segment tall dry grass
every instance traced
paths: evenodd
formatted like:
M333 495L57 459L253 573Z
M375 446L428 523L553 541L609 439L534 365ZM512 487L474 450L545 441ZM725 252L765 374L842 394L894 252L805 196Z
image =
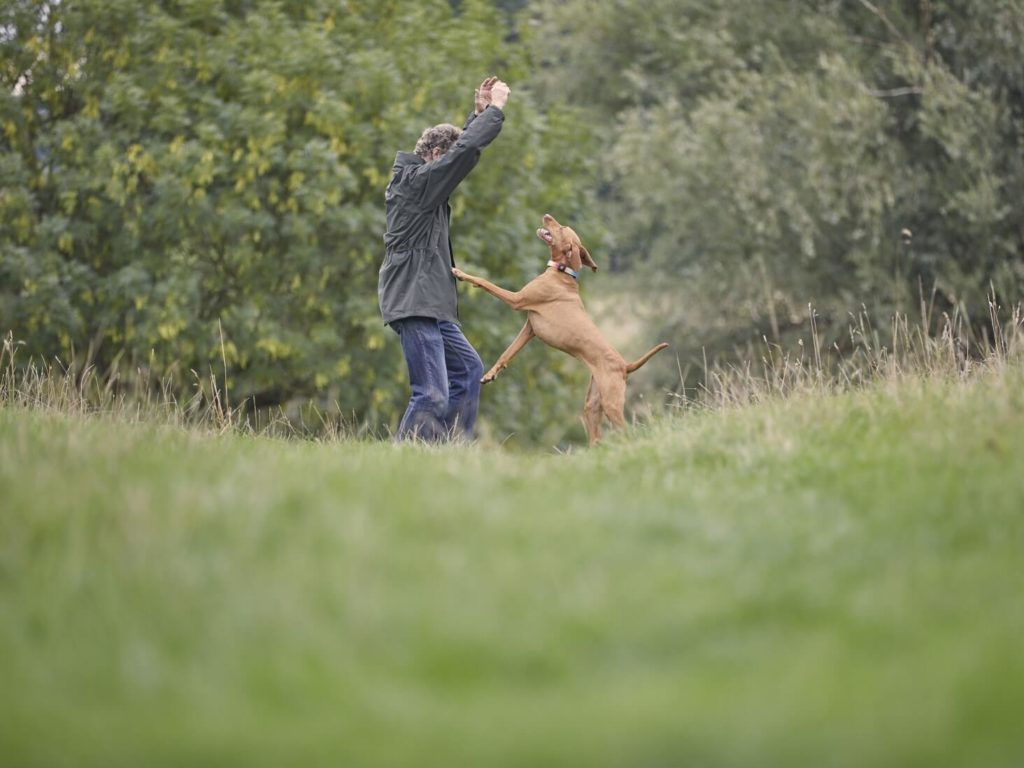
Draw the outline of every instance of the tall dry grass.
M897 383L909 377L967 380L978 374L1020 365L1024 347L1024 308L1020 303L1006 309L990 298L986 324L975 323L962 311L935 318L930 303L922 300L917 318L899 314L890 318L884 332L873 323L866 308L849 318L847 351L823 341L812 304L807 307L807 341L801 338L791 350L765 339L762 352L740 364L707 365L701 386L689 390L680 382L679 390L669 394L675 407L716 410L798 395L828 395L887 382ZM388 437L371 425L361 424L339 409L327 412L311 402L302 408L258 410L233 402L225 385L228 375L226 361L220 376L211 368L206 376L191 369L191 391L181 392L177 375L155 376L150 368L138 368L128 376L116 365L105 371L73 361L26 359L21 343L8 332L0 352L0 406L81 416L103 414L128 422L159 422L179 427L215 432L333 440ZM657 415L647 406L646 418Z
M163 376L154 375L154 367L140 367L127 374L116 364L103 371L92 365L57 359L45 360L26 356L21 343L8 331L0 351L0 406L77 416L103 415L128 423L160 423L179 428L216 433L230 433L285 438L300 438L330 441L379 436L340 409L326 410L312 402L291 410L282 407L257 409L233 400L225 383L229 377L225 360L220 375L211 368L205 376L190 368L191 388L183 392L177 370L171 370Z
M93 364L78 365L75 361L23 359L23 344L8 333L0 351L0 402L3 406L80 416L103 414L127 421L157 421L184 427L192 427L224 431L243 427L244 423L230 404L215 375L205 378L193 371L193 393L185 394L172 385L172 376L160 378L153 375L150 369L138 368L128 377L115 365L103 373Z
M823 342L813 304L807 307L807 342L800 338L793 349L785 349L765 338L762 355L741 364L705 365L704 380L696 391L673 393L678 406L716 409L739 406L797 394L834 394L886 382L897 383L910 377L967 380L979 374L1004 371L1008 366L1019 366L1024 356L1024 306L1019 303L1006 309L990 297L986 324L974 323L963 310L935 318L931 304L922 299L917 319L901 313L890 318L884 333L873 322L866 308L849 318L847 348Z

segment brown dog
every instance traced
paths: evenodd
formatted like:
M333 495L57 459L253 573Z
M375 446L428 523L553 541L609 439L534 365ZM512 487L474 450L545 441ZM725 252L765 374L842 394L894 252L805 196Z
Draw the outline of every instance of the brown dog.
M549 345L582 360L592 372L584 410L584 422L591 444L600 439L602 414L617 426L623 426L626 376L644 365L652 356L669 345L660 343L634 362L628 363L605 339L588 315L580 298L577 276L584 264L596 272L596 264L573 229L559 224L551 215L544 215L542 228L537 230L538 237L551 247L548 269L517 292L505 290L481 278L453 269L453 273L458 279L479 287L504 301L514 309L528 311L527 321L518 335L481 380L484 384L494 380L526 343L536 336Z

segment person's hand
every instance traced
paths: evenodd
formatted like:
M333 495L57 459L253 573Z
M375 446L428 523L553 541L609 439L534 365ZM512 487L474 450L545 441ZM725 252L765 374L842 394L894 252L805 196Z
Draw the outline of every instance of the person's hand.
M487 106L491 104L492 98L492 87L499 79L494 76L490 76L484 80L475 92L475 114L481 113Z
M498 80L491 86L491 104L499 108L504 108L510 94L510 88L504 81Z

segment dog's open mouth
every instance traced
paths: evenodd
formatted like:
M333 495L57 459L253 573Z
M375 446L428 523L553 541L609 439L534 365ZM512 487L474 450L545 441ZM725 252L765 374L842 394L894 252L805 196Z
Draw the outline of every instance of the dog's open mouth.
M550 231L546 228L539 228L537 231L537 235L540 239L549 244L549 245L553 243L553 236Z

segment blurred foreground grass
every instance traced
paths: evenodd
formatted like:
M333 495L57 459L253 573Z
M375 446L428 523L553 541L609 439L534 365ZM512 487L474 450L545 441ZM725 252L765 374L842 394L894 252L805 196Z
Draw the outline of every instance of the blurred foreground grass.
M230 435L0 408L0 762L5 766L675 766L1018 766L1024 763L1024 568L1024 378L1006 370L969 381L905 379L841 396L801 397L711 412L689 411L570 454L511 453L489 446L430 448L355 441L316 443Z

